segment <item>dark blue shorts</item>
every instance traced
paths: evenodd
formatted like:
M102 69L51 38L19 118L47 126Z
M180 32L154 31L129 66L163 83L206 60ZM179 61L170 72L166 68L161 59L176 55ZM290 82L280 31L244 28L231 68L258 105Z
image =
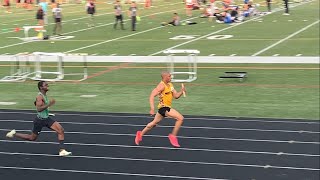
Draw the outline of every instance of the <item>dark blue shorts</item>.
M170 109L172 108L168 107L160 107L162 108L158 109L158 113L162 115L163 117L167 117L165 115L166 111L169 112L170 112Z
M35 134L39 135L43 127L47 127L47 128L51 129L51 127L55 121L50 118L50 117L42 119L41 119L37 117L36 117L34 121L33 122L34 124L32 132Z

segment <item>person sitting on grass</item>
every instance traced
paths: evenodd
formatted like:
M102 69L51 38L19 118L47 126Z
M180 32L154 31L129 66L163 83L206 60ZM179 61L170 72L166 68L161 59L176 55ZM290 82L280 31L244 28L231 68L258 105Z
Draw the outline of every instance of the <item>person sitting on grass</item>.
M180 18L178 14L179 13L174 13L172 19L172 21L168 22L164 22L160 25L164 26L169 25L173 26L177 26L180 25Z

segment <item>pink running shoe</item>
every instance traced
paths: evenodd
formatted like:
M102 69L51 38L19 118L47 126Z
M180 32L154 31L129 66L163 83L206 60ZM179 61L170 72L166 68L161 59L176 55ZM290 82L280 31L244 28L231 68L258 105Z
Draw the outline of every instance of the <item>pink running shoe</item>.
M137 131L136 133L135 142L136 145L139 145L142 140L141 131Z
M175 147L180 147L180 145L179 145L177 137L175 135L169 134L168 138L169 138L171 145Z

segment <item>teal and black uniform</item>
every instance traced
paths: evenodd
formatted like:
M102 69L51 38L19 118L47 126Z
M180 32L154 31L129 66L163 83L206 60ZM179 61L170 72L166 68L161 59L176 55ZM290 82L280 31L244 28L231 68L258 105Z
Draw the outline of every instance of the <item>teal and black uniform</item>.
M50 118L49 115L49 109L47 108L42 111L41 112L37 111L37 116L34 121L34 125L33 130L32 132L38 135L41 131L43 127L46 127L52 129L49 127L53 126L52 125L55 121ZM49 104L49 102L48 97L40 92L37 94L40 95L43 97L44 103L45 105Z

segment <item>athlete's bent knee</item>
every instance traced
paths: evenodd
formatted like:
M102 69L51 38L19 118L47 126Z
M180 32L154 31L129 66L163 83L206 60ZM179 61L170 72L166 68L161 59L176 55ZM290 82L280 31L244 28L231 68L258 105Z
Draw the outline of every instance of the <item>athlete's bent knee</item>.
M185 117L181 116L176 119L182 121L185 119L183 118Z
M38 137L32 136L29 138L29 141L35 141L37 138Z
M63 129L62 127L58 129L57 132L57 133L62 135L63 133L64 135L64 127Z

